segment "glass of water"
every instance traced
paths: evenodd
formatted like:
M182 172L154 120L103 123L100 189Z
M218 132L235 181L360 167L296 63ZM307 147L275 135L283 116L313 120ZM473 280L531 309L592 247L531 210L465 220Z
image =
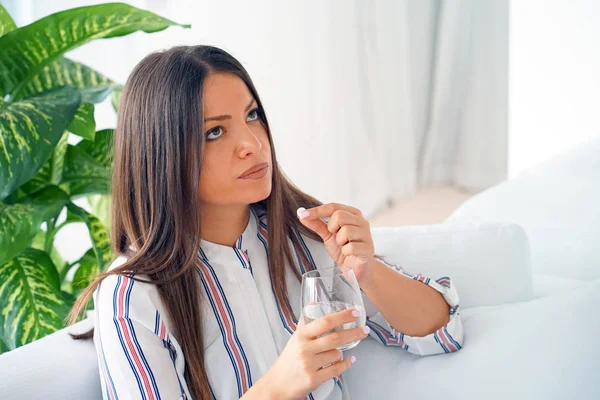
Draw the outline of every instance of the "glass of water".
M301 298L301 317L306 324L326 315L352 308L358 309L362 315L354 322L347 323L335 328L328 333L365 326L366 316L360 288L352 269L344 266L337 266L330 268L318 269L304 273L302 277ZM351 349L358 345L360 340L336 348L342 351Z

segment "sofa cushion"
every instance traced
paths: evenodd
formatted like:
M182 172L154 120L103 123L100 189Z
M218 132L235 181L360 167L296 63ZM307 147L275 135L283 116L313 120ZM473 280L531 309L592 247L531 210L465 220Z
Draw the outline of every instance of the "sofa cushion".
M454 353L421 357L410 354L397 347L386 347L370 337L363 341L355 348L344 353L345 357L356 355L356 363L344 374L353 399L384 399L388 398L461 400L470 399L503 400L512 398L553 400L574 399L591 400L600 398L598 375L600 368L600 348L597 344L600 333L600 321L595 317L600 306L600 282L586 283L574 290L521 303L465 309L461 312L465 332L463 349Z
M0 356L0 399L44 399L69 400L82 399L91 400L102 399L101 390L96 352L92 340L74 340L67 332L82 333L93 327L93 320L88 318L67 328L61 330L29 344L18 348Z
M385 257L387 261L402 266L407 272L420 273L435 279L445 276L451 277L459 293L461 307L467 307L502 304L532 299L533 295L529 247L527 238L522 228L514 224L484 223L457 223L372 229L376 253Z
M498 221L518 224L523 227L530 241L533 272L543 274L581 279L600 279L600 253L598 246L600 239L600 138L566 153L544 162L522 173L514 179L502 183L479 194L463 203L447 220L448 222L467 221Z

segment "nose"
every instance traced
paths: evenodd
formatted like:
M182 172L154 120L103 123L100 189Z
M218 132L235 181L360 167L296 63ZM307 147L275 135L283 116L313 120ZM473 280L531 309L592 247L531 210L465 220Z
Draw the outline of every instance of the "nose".
M262 148L262 144L257 135L245 124L245 126L241 127L239 133L239 140L237 150L239 158L244 158L252 154L258 153Z

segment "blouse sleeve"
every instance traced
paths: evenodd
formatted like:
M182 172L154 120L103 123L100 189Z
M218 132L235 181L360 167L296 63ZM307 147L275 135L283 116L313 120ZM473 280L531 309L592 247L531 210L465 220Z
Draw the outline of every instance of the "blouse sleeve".
M169 333L143 282L137 282L125 275L112 275L104 279L94 294L95 314L95 324L94 341L98 358L100 374L104 399L188 399L189 395L184 388L184 378L177 372L175 361L177 355Z
M401 267L389 263L382 259L377 258L383 263L394 269L407 278L416 280L431 287L441 293L449 306L449 322L444 326L429 335L420 337L407 335L394 329L363 292L363 296L367 317L367 325L371 328L370 335L385 346L397 346L411 353L419 355L428 355L454 352L460 350L463 344L463 328L459 313L459 297L450 277L441 277L435 280L420 274L413 275L407 272Z

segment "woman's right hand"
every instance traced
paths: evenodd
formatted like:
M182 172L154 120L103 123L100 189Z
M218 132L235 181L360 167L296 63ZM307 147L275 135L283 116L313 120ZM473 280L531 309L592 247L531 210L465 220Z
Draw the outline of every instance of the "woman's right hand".
M261 379L265 385L268 392L273 394L273 398L297 400L302 398L325 382L349 369L355 360L354 356L343 360L343 353L335 348L355 341L364 339L368 334L368 328L359 327L330 333L334 328L339 327L346 323L353 322L358 319L359 311L354 309L349 309L326 315L307 324L299 322L296 330L289 340L284 349L273 365ZM327 364L333 364L324 368Z

